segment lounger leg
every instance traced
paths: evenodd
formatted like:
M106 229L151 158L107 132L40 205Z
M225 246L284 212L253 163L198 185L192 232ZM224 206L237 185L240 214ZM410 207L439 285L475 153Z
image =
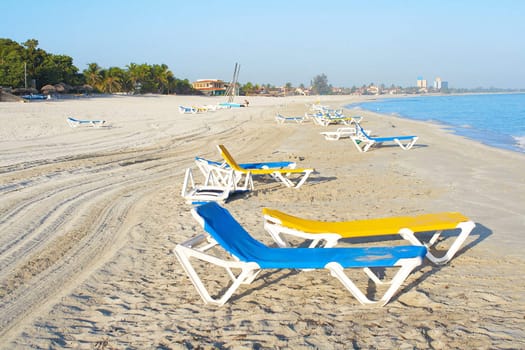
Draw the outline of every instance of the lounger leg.
M269 234L279 247L289 247L289 244L286 239L283 238L280 233L281 233L279 227L275 225L265 222L264 227Z
M407 150L411 149L413 145L414 145L418 138L419 137L414 137L412 140L405 145L404 145L399 141L401 140L395 139L395 141L403 150Z
M471 221L467 221L458 224L457 228L461 230L460 234L459 234L445 254L441 257L437 257L429 251L427 251L426 257L433 263L437 265L447 264L454 256L460 248L475 226L475 223ZM411 244L421 246L428 246L423 243L415 236L414 232L408 229L403 229L398 232L403 238L411 243ZM432 246L436 241L433 236L430 242L429 246Z
M371 146L375 144L375 142L370 140L363 140L362 138L358 137L352 137L351 135L351 139L356 148L360 151L358 152L367 152ZM362 143L365 146L361 146Z
M183 185L181 193L181 196L186 197L187 193L189 192L188 189L188 184L191 184L191 188L194 189L195 187L195 185L192 173L190 168L187 168L185 174Z
M307 170L304 175L301 179L297 184L295 187L296 188L298 188L302 186L305 182L311 173L313 171L309 171Z
M272 177L277 180L280 181L288 187L294 187L294 185L291 180L290 180L284 176L279 172L275 172L271 174Z
M395 263L396 265L401 267L392 280L390 286L382 297L376 301L370 300L351 280L344 272L344 270L340 264L335 262L332 262L326 265L326 268L330 270L332 275L340 280L340 281L354 296L362 304L384 306L392 297L415 267L419 266L422 262L420 258L414 258L410 259L401 259Z
M220 306L226 303L241 284L251 283L256 277L260 270L258 265L254 263L245 263L226 261L209 255L204 253L181 245L177 245L174 250L174 252L185 271L197 290L199 294L204 301L206 303ZM216 298L211 297L211 296L189 260L192 257L220 266L226 269L233 282L220 297ZM241 273L237 276L233 275L232 268L237 268L241 269Z
M363 152L362 148L359 145L358 141L362 142L361 140L356 137L351 136L351 138L350 136L352 142L359 152Z

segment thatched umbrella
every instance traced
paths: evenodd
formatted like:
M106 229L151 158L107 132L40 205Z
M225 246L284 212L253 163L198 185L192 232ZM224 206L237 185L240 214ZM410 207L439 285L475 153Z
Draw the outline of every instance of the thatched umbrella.
M46 85L41 88L41 92L45 94L49 94L55 92L56 92L56 88L52 85L48 84L49 85Z
M66 85L63 83L59 83L54 86L56 90L56 92L61 93L67 92L66 89L67 91Z

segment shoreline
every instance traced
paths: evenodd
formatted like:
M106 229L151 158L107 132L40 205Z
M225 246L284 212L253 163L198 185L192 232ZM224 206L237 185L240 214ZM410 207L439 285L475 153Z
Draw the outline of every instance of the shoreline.
M457 136L437 124L366 112L362 124L378 135L415 134L421 138L409 152L390 145L359 154L349 140L327 141L318 133L338 127L322 128L311 123L277 125L274 114L303 115L307 104L317 102L318 97L250 98L250 107L192 115L178 114L178 105L201 105L222 102L222 98L171 96L163 97L129 97L57 103L0 104L0 121L7 126L0 131L0 189L3 199L0 208L1 285L0 348L94 347L173 348L205 346L230 347L333 347L389 348L416 347L520 348L525 346L524 282L515 275L525 264L521 232L524 225L525 155L488 146ZM220 308L205 306L171 252L175 245L203 231L189 214L190 207L180 195L185 168L192 167L195 155L219 160L215 145L224 143L239 162L296 160L299 167L312 167L317 170L299 190L287 188L271 181L256 181L254 191L224 204L249 232L265 243L272 242L262 227L261 208L266 207L321 220L350 220L459 210L478 224L462 249L448 265L439 268L426 263L410 277L390 303L378 310L361 306L326 272L265 271L253 284L240 289L229 303ZM106 119L108 128L70 128L65 121L67 115ZM345 97L320 98L320 103L338 108L352 101Z
M441 124L445 127L451 128L454 133L458 135L469 139L492 147L514 151L514 152L525 153L525 134L521 133L514 135L507 131L498 131L488 130L486 126L473 125L469 124L465 125L456 124L449 121L443 115L430 117L428 119L424 119L414 111L403 114L396 112L392 112L382 111L381 114L390 115L412 120L419 120L428 122ZM448 97L480 96L489 95L515 95L524 93L517 92L515 93L490 93L468 94L446 94L424 95L414 95L402 96L407 98ZM352 109L374 111L364 106L367 102L360 102L355 104L346 106L351 111ZM373 102L396 100L397 97L376 98ZM411 112L414 116L407 115ZM479 123L479 120L474 122Z

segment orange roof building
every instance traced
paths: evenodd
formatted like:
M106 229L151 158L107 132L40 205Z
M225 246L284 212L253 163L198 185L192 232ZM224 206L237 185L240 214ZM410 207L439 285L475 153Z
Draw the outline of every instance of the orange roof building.
M204 94L210 96L220 96L225 94L227 88L226 83L221 80L215 79L201 79L192 83L193 88L200 91Z

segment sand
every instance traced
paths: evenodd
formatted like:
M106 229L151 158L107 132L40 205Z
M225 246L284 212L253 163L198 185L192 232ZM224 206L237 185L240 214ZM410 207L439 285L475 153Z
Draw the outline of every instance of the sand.
M385 146L360 154L348 140L326 141L319 133L336 127L320 127L310 123L277 125L274 112L300 116L320 97L250 98L250 107L192 115L179 115L178 106L216 104L223 99L181 96L145 96L100 98L23 103L0 103L0 348L151 349L372 348L495 349L525 348L524 228L525 224L525 154L488 147L452 134L440 125L359 111L346 111L364 115L363 126L378 135L417 134L421 139L407 152L396 146ZM171 251L175 245L202 231L190 214L190 207L180 195L185 168L192 167L195 155L219 160L215 144L224 143L239 161L297 161L299 165L317 170L301 189L286 188L275 182L256 181L254 191L224 204L255 237L269 244L272 240L262 227L261 208L270 207L301 216L326 220L344 220L458 210L478 223L465 245L450 263L439 268L427 262L408 278L391 302L381 309L361 306L327 271L264 271L251 286L242 287L224 307L205 306ZM99 128L70 128L65 121L67 116L89 119L106 119L106 126ZM338 107L363 97L321 97L321 103Z

